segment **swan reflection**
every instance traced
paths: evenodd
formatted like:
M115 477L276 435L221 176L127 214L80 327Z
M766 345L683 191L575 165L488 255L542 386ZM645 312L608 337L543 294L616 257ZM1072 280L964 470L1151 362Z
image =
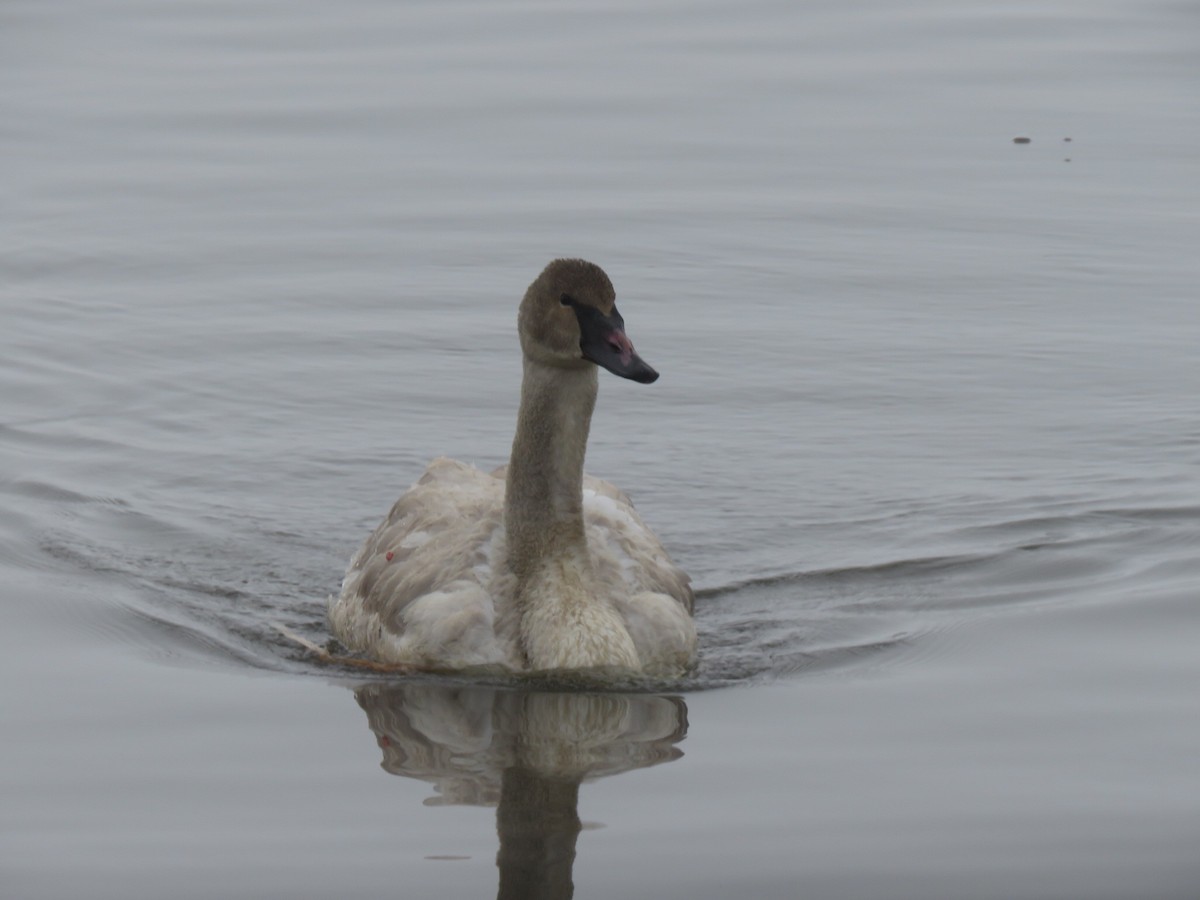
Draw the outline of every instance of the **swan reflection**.
M382 767L390 773L431 782L436 792L425 804L497 806L499 898L570 898L573 892L572 873L576 840L581 827L577 809L579 786L584 782L674 760L683 755L677 745L687 732L687 709L681 698L640 695L526 692L469 686L408 684L364 686L354 692L383 753Z

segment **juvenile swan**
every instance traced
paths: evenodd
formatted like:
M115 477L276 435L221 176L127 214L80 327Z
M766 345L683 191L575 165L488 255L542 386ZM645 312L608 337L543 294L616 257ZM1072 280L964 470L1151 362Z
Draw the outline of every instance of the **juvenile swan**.
M618 488L583 473L586 444L598 387L597 366L642 384L655 381L659 374L639 357L625 333L610 280L598 266L582 260L561 259L551 262L526 291L517 319L524 366L518 422L509 464L489 474L455 460L437 459L399 500L349 564L340 595L330 602L329 617L333 633L350 648L382 661L442 670L484 666L520 671L606 667L662 675L681 674L694 659L696 644L690 583Z

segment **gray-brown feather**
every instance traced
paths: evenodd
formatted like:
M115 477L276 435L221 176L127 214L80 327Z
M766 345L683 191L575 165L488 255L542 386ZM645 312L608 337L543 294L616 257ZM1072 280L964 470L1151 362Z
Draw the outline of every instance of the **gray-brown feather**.
M506 465L488 473L454 460L442 458L432 462L422 477L397 500L383 521L369 537L349 565L340 596L331 602L331 620L336 635L353 649L382 656L381 640L388 635L394 643L402 639L408 626L405 615L413 603L438 591L447 593L441 619L445 625L456 615L478 615L478 595L466 589L474 585L488 594L493 618L475 625L511 633L496 633L495 662L519 665L515 629L503 626L514 617L504 615L509 598L504 595L512 580L505 571L503 512ZM584 476L584 516L588 543L597 581L615 587L620 585L628 599L644 592L667 595L691 614L694 602L689 577L673 564L663 545L646 526L626 494L606 480ZM639 630L631 620L647 613L626 600L617 606L635 636Z

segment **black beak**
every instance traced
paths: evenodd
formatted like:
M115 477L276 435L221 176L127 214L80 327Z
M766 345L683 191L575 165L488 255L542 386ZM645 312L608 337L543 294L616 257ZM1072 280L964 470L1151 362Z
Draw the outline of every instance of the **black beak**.
M625 333L623 320L614 305L611 315L606 316L594 307L580 303L572 302L581 330L580 348L585 358L619 376L643 383L652 383L658 379L659 373L643 361L635 351L631 342Z

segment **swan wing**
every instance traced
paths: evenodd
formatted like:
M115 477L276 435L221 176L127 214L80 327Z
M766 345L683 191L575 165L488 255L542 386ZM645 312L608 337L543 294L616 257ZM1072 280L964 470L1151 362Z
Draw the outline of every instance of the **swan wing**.
M694 658L697 640L692 614L694 597L688 576L673 563L661 542L643 521L626 494L608 482L584 476L584 513L588 542L597 580L603 585L613 606L620 615L634 644L643 670L649 673L674 675L685 670Z
M329 617L335 635L351 648L388 662L450 668L504 663L510 653L495 636L495 609L487 588L492 576L493 550L502 528L504 481L464 463L442 458L432 462L422 477L397 500L384 520L370 536L349 564L340 594L330 604Z
M666 595L675 600L689 616L693 611L694 597L689 578L671 559L663 544L642 519L627 494L609 482L590 476L584 476L584 513L589 542L596 563L602 568L601 577L615 564L628 594L648 592Z

